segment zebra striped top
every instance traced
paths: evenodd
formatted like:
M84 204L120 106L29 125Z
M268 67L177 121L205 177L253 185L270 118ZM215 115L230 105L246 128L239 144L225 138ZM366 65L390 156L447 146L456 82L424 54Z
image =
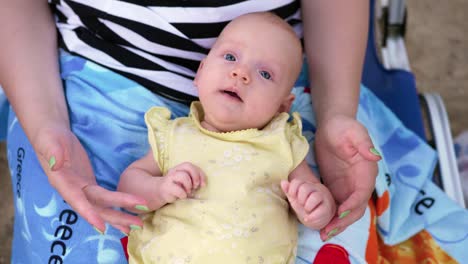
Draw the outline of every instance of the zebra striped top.
M227 23L234 18L242 14L259 11L272 11L290 23L301 38L302 26L300 16L299 0L134 0L48 0L56 16L56 22L59 32L59 44L61 48L95 62L133 80L158 94L177 101L188 103L196 98L197 94L192 82L200 61L205 57L216 38Z

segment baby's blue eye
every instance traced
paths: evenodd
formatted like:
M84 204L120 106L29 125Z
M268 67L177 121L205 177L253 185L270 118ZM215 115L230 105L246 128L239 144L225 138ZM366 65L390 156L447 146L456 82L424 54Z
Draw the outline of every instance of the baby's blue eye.
M234 57L235 56L229 53L228 53L224 55L224 59L228 61L236 61L236 58Z
M261 76L265 79L270 80L271 78L271 76L269 72L265 71L261 71L259 72Z

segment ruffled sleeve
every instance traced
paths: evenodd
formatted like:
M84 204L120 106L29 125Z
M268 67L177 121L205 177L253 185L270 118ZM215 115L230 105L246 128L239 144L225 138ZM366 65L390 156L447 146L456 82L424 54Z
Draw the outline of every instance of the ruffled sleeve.
M307 140L302 134L302 124L300 116L296 111L292 115L292 121L288 122L286 129L286 135L288 140L290 144L293 162L293 166L291 170L295 169L305 158L309 150L309 145Z
M148 138L152 151L155 160L158 164L161 171L165 173L166 169L168 159L167 155L168 133L167 133L170 122L171 112L167 108L161 107L153 107L147 111L145 115L145 122L148 128Z

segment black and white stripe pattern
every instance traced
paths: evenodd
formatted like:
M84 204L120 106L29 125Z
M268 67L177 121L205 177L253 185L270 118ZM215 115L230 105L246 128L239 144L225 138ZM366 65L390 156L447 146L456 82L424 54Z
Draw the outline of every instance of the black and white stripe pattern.
M87 58L137 82L158 94L181 102L188 103L196 98L197 94L192 82L201 59L204 58L220 32L229 21L242 14L259 11L272 11L292 24L299 36L302 33L299 2L294 0L134 0L49 0L56 15L61 47L74 54Z

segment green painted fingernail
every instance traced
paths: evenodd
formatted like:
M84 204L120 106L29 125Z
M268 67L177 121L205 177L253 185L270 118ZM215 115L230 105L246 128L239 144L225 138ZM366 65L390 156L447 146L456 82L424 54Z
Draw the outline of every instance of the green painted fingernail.
M380 152L375 148L373 147L369 149L370 152L377 156L381 156Z
M350 212L350 210L347 210L343 212L339 215L339 219L341 219L347 216Z
M327 240L331 238L332 236L338 232L338 228L336 228L332 230L327 234L328 239Z
M137 205L136 204L135 209L142 211L146 211L144 212L149 211L148 207L143 205Z
M140 226L136 225L130 225L130 229L133 230L139 230L142 228Z
M51 170L56 163L56 161L55 156L51 156L51 159L50 157L48 164L49 162L49 167Z
M94 230L100 234L101 235L105 234L104 233L96 227L94 226L93 225Z

